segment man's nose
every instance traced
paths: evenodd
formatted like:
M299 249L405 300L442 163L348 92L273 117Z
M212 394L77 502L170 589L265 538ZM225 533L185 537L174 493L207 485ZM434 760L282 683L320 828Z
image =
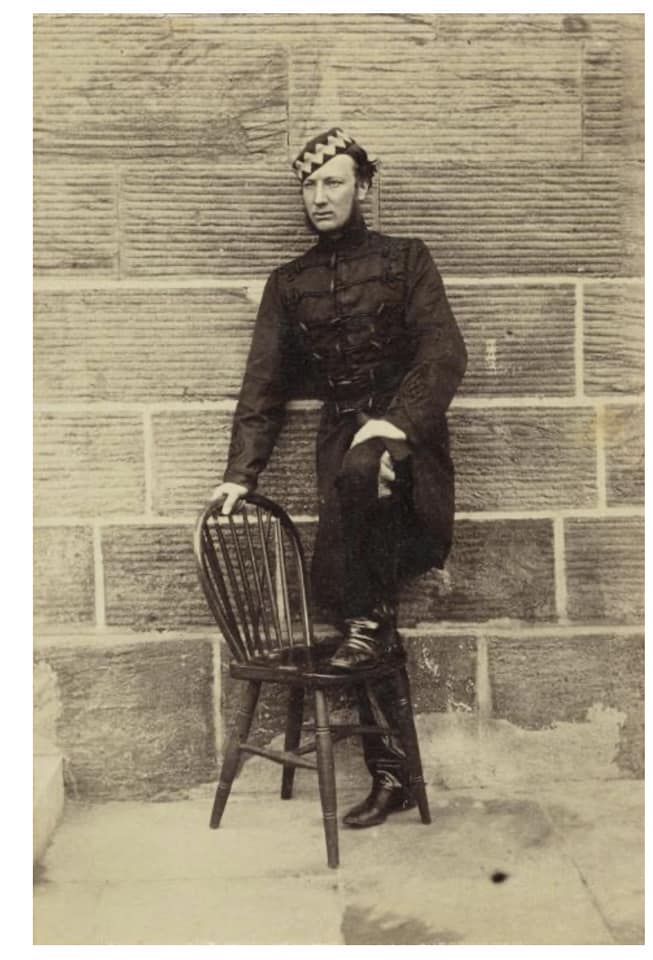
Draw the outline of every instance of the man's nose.
M324 187L319 181L316 186L316 189L314 201L316 205L326 203L326 196Z

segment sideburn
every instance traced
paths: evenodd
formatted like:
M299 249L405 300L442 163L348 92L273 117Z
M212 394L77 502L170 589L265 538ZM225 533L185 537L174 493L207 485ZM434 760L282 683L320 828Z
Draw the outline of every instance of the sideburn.
M334 232L339 234L349 231L350 229L365 225L365 221L361 208L361 203L355 193L353 198L349 217L343 226L339 230ZM320 232L311 221L304 205L303 209L305 225L309 231L316 236L329 236L329 231Z

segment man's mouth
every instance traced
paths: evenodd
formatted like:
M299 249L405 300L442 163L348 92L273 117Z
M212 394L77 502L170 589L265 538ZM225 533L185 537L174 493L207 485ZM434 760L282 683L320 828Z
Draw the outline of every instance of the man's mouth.
M323 219L331 217L333 214L329 211L316 211L313 216L317 219Z

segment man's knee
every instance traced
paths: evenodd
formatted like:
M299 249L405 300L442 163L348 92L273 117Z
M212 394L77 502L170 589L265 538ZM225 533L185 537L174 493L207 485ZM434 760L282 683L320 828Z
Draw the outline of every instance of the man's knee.
M348 489L359 491L376 491L378 480L380 459L386 447L381 440L375 438L359 444L347 451L343 459L337 478L337 485L341 491Z

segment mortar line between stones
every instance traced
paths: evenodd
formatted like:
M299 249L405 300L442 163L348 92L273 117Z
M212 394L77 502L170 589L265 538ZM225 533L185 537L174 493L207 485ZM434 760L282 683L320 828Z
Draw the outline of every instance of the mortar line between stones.
M288 162L291 162L291 145L292 113L291 105L292 97L292 92L294 89L294 74L293 47L292 43L287 42L284 48L286 54L287 76L286 116L286 151Z
M150 410L146 409L143 413L144 460L144 484L145 516L148 520L152 518L153 514L153 441L152 420Z
M598 507L602 515L606 515L608 511L607 502L607 470L605 440L605 411L604 407L600 406L597 411L596 422L596 457L597 487Z
M153 413L234 412L237 402L234 398L225 400L140 402L118 401L41 402L34 405L34 413L86 413L90 415L99 415L107 413L124 413L139 414L146 410ZM645 402L642 394L621 394L616 396L600 395L589 397L545 397L534 395L495 397L461 397L454 400L450 410L467 409L530 409L534 408L555 409L595 409L599 406L626 405L642 406ZM303 411L321 411L321 402L316 400L293 400L288 402L286 409L290 412Z
M524 408L579 409L593 409L600 403L612 403L621 405L626 402L623 395L619 397L589 397L565 396L561 397L532 395L514 395L502 397L461 397L454 400L451 409L520 409ZM638 395L632 395L632 403L643 403L643 398Z
M383 227L383 198L382 181L383 177L382 164L380 164L378 169L377 182L376 186L377 190L377 205L378 229L382 233Z
M565 623L568 619L568 595L567 588L564 525L564 518L558 515L553 518L554 570L555 595L556 605L556 612L559 619Z
M460 511L455 514L455 520L460 521L479 522L551 520L556 516L567 518L599 519L604 517L621 518L644 518L644 508L641 504L632 506L613 506L603 509L595 508L571 508L567 510L549 511L544 510L520 511ZM93 522L105 527L132 525L163 526L186 526L194 524L196 518L195 514L161 515L152 513L148 515L119 515L99 517L78 516L74 515L66 516L38 517L34 522L35 527L87 526ZM291 513L292 519L299 524L316 523L318 518L316 514L295 514Z
M80 292L99 291L145 291L150 292L159 290L194 289L241 290L252 282L265 283L266 276L257 277L234 275L226 279L211 277L187 277L175 275L170 277L164 276L153 278L141 278L137 276L123 276L119 279L103 276L84 279L70 277L35 277L34 286L35 291L52 292L76 290Z
M118 282L122 281L123 266L122 261L123 218L122 201L122 170L120 164L116 164L114 168L114 179L116 194L116 228L117 248L116 261Z
M476 638L476 700L479 724L482 724L492 716L492 696L489 669L488 642L485 634L479 634Z
M220 640L217 636L211 643L212 649L212 658L213 680L212 684L214 733L216 758L219 764L222 762L222 720L221 697L221 655Z
M453 285L478 286L491 286L496 285L505 286L546 286L575 285L579 279L577 274L524 274L520 275L512 274L490 274L486 276L458 274L452 274L448 276L444 273L447 288ZM599 285L631 284L635 285L643 282L641 276L624 276L614 277L585 275L584 279Z
M564 624L552 623L525 627L520 621L511 626L490 621L485 623L458 621L426 622L410 627L401 626L401 634L407 639L429 637L445 640L453 644L466 637L485 637L531 639L535 642L543 637L568 638L574 637L613 636L638 638L643 633L643 624L624 625L607 622L603 624ZM134 630L128 627L104 626L98 629L88 626L82 630L75 624L71 625L71 632L66 632L65 625L59 624L51 628L43 628L35 632L35 648L40 650L52 646L74 647L105 644L114 648L121 645L148 644L183 638L188 641L213 642L218 634L217 628L213 629L197 627L169 628L155 632ZM318 623L315 627L317 637L331 636L334 630Z
M575 328L574 352L575 366L575 391L577 399L584 399L584 285L582 279L575 284L575 316L574 320Z
M579 45L579 89L580 95L579 99L580 115L580 162L582 163L584 159L585 135L585 89L584 85L585 79L585 64L586 44L583 38Z
M123 275L119 279L96 275L84 278L68 276L35 276L34 282L34 292L80 291L119 291L123 290L150 291L176 289L241 289L253 283L264 284L269 272L263 272L257 276L236 274L224 279L217 279L213 277L192 276L186 277L176 275L151 278ZM575 285L578 281L577 274L523 275L490 275L486 276L445 274L447 289L459 286L477 286L481 287L502 286L546 286ZM640 285L644 281L638 276L608 277L590 276L593 285L613 285L617 284Z
M93 550L94 572L94 591L95 621L97 628L102 628L106 627L106 608L104 574L104 570L101 537L101 527L99 523L93 523Z

